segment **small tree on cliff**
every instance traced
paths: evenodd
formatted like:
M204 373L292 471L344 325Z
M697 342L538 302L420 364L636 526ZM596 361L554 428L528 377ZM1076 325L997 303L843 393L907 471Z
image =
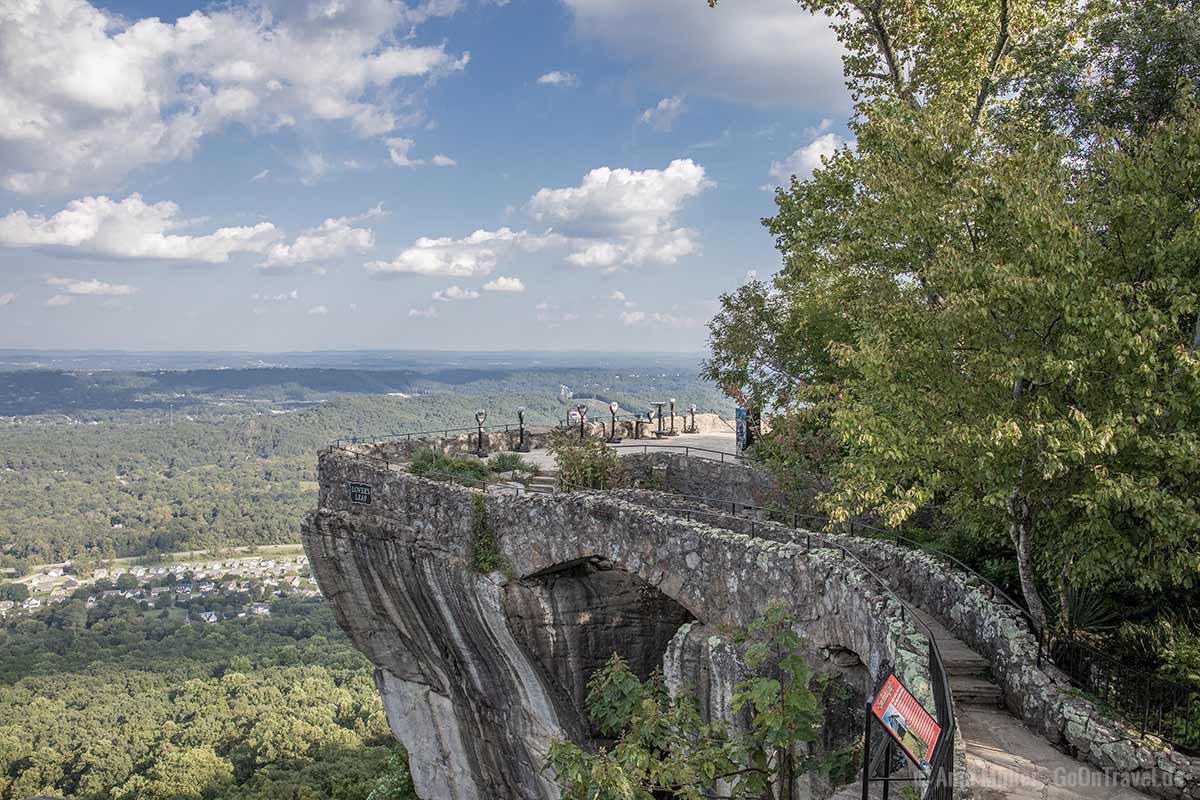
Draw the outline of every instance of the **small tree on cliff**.
M793 629L794 620L784 603L776 601L746 632L736 635L748 667L768 674L738 683L733 699L734 712L745 711L750 719L749 729L743 731L721 719L705 721L694 694L684 689L669 693L659 673L642 683L617 653L589 680L587 701L590 713L605 735L618 737L615 746L592 753L565 741L551 746L548 765L552 768L567 800L651 800L660 793L685 800L709 798L715 785L729 788L721 795L735 800L792 799L795 779L816 765L807 746L816 740L822 718L819 699L810 688L813 676L806 663L796 654L801 641Z

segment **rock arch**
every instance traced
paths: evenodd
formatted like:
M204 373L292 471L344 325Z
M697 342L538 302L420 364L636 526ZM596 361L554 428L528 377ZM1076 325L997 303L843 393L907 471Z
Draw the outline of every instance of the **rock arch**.
M873 679L890 663L931 708L927 643L901 609L857 563L833 549L757 538L679 518L642 505L599 494L484 496L486 514L510 570L485 577L472 572L468 558L473 490L413 477L385 463L330 449L320 455L320 504L303 525L304 542L316 577L344 629L377 667L377 679L393 730L409 750L414 779L422 796L461 800L554 798L558 789L542 768L547 747L555 737L585 735L577 712L566 709L563 694L576 707L583 668L569 674L538 661L538 637L511 620L551 596L546 579L570 585L565 594L599 590L592 582L600 579L613 591L654 591L655 616L640 627L648 632L642 654L643 667L658 651L666 632L688 617L710 625L746 626L773 600L784 598L796 608L814 659L852 652ZM351 482L371 486L371 505L353 503L347 488ZM565 615L541 611L542 634L569 623ZM600 570L624 576L618 580L594 578Z

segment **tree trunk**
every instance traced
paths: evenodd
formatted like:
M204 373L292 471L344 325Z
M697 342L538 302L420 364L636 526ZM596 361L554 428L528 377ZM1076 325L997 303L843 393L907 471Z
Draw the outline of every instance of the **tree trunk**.
M1029 611L1039 629L1046 629L1046 617L1044 608L1037 590L1036 579L1036 571L1033 561L1033 516L1026 499L1014 491L1007 500L1008 519L1010 536L1016 550L1018 571L1023 594Z
M1072 627L1070 595L1070 580L1069 575L1074 561L1069 556L1064 562L1059 574L1058 583L1058 593L1059 611L1058 628L1065 632Z

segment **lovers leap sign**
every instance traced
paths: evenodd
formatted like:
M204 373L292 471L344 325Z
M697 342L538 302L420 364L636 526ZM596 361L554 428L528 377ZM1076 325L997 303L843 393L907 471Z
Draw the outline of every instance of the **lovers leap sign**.
M882 685L871 706L872 713L892 736L911 760L924 770L928 768L928 760L936 745L941 732L941 727L903 685L895 675L891 673Z

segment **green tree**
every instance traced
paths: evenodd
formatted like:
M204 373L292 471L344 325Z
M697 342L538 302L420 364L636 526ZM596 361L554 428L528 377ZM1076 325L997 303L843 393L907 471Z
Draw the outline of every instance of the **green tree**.
M617 653L588 682L587 708L603 734L618 737L614 746L591 753L570 742L554 742L547 759L568 800L648 800L663 795L689 800L711 797L714 787L722 786L722 796L743 800L794 800L795 779L816 765L808 746L816 740L822 717L819 700L810 687L814 675L797 652L801 642L793 628L795 621L785 604L776 601L744 632L737 635L746 665L760 674L737 685L733 698L733 711L747 713L750 723L747 731L720 719L705 720L695 696L684 687L669 693L659 673L642 683Z
M778 215L765 221L784 256L784 269L770 287L754 287L724 301L725 315L745 317L745 308L770 307L766 350L728 336L729 321L717 318L710 373L747 383L759 394L814 405L842 444L831 465L835 485L823 500L834 518L877 513L896 525L929 505L978 537L1009 540L1028 607L1038 620L1047 619L1038 585L1100 585L1117 564L1141 590L1193 586L1200 562L1200 512L1194 487L1199 475L1200 245L1195 210L1200 200L1200 119L1190 93L1166 79L1197 40L1195 22L1165 1L1144 5L1168 30L1125 34L1116 20L1129 12L1116 4L1088 4L1081 17L1053 4L984 0L885 2L868 6L855 2L812 3L837 19L856 106L856 143L777 195ZM1129 64L1168 65L1148 71L1149 89ZM1174 46L1173 56L1137 50ZM1081 30L1091 38L1072 40L1068 32ZM777 368L754 370L755 358Z

